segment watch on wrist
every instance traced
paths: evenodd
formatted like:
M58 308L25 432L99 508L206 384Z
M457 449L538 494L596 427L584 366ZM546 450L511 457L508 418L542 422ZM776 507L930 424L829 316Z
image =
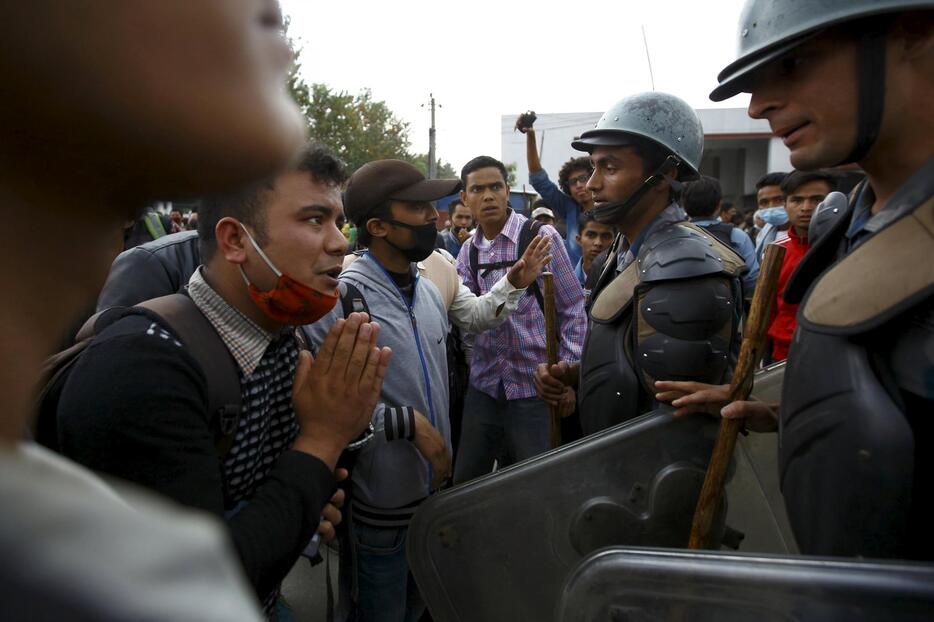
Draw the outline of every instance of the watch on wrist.
M371 421L362 434L356 439L346 446L346 451L356 451L362 448L372 441L375 435L375 429Z

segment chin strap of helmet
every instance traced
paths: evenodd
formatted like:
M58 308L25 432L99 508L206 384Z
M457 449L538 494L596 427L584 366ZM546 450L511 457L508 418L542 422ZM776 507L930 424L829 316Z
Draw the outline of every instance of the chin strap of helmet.
M858 67L858 105L857 136L853 151L837 165L857 162L865 156L878 138L883 114L886 81L885 77L886 45L889 20L878 20L859 36Z
M668 156L665 160L649 177L645 179L637 190L624 201L609 203L593 208L590 212L596 221L602 224L613 225L620 223L650 188L654 187L664 179L668 180L674 190L679 191L682 184L672 177L671 173L675 171L682 162L678 157L673 154Z

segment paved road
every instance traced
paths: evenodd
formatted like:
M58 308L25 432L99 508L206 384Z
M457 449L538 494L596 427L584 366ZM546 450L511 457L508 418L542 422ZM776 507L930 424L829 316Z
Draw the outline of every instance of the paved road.
M326 601L325 562L312 568L307 558L301 557L284 581L282 588L282 594L292 608L295 622L326 622ZM329 552L332 588L336 600L338 589L338 554L325 547L324 550Z

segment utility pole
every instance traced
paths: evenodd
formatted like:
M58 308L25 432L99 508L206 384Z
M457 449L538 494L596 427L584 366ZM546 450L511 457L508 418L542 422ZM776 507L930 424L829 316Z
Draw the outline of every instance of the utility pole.
M430 92L430 105L431 123L429 133L428 172L428 179L437 179L437 165L435 139L436 130L435 125L435 117L436 103L433 94Z

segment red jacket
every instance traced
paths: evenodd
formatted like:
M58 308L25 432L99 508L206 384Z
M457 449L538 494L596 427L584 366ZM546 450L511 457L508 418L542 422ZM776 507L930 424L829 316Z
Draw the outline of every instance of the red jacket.
M777 298L773 314L773 318L766 333L772 342L772 358L776 361L787 359L789 346L796 326L796 314L799 305L785 303L782 298L787 284L795 268L810 247L806 238L798 236L793 227L788 229L789 238L776 243L785 246L786 250L779 277Z

